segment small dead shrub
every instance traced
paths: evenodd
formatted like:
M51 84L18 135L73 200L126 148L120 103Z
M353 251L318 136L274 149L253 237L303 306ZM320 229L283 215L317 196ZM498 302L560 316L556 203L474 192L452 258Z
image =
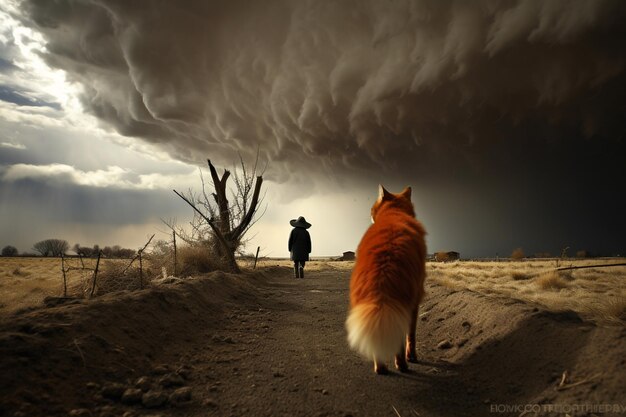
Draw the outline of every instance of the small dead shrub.
M558 271L551 271L541 275L536 279L535 283L541 288L546 290L555 289L562 289L568 287L568 283L561 275Z
M146 269L144 264L143 276L141 278L139 268L133 264L129 269L127 263L115 262L110 262L102 266L97 275L96 284L94 295L101 295L113 292L128 290L137 290L147 286L152 279L151 273ZM83 282L83 292L84 296L90 296L93 283L93 273L87 274Z
M200 244L198 245L192 245L178 246L176 253L176 277L182 277L216 271L217 270L224 270L225 263L219 259L209 246ZM159 245L148 256L151 267L162 276L174 276L174 251L172 245ZM165 273L161 272L165 269Z
M223 264L217 256L212 252L210 248L206 246L199 245L197 246L184 246L179 248L177 252L178 262L178 276L187 276L201 273L205 273L220 270Z

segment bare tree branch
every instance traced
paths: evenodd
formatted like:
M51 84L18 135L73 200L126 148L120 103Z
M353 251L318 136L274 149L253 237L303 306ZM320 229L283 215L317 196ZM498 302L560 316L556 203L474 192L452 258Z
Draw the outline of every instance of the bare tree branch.
M176 194L195 210L194 211L204 218L207 222L207 223L211 223L212 219L209 218L203 213L188 199L182 194L178 192L174 189L173 192Z
M144 246L144 247L139 250L135 256L130 262L127 267L123 270L122 275L124 275L134 262L136 259L140 257L152 240L154 238L155 234L153 234Z
M220 242L225 248L230 250L231 245L227 241L221 231L214 223L213 219L210 219L203 214L195 205L184 196L175 190L173 190L176 194L186 202L200 215L204 218L211 228Z
M224 169L224 173L220 179L217 171L209 159L207 159L213 181L215 192L215 197L218 206L220 225L220 231L224 234L230 230L230 214L227 196L226 195L226 182L230 175L230 171Z
M258 202L260 192L263 180L262 176L258 176L256 179L255 186L250 206L247 212L239 225L234 229L233 234L235 239L239 240L243 234L243 232L247 227L250 223L254 215Z

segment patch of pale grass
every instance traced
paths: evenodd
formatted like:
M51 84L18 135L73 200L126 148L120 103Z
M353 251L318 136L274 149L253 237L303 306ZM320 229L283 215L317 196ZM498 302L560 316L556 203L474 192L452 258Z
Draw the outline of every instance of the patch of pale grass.
M476 270L479 271L490 268L490 266L480 262L474 262L470 264L466 267L471 267L471 268Z
M441 278L437 280L438 284L450 289L459 290L465 288L462 284L457 281L447 278Z
M601 279L606 275L596 273L594 272L590 272L582 276L578 277L578 279L583 280L592 281L596 281Z
M520 288L515 285L503 285L501 288L503 291L508 293L513 292L519 290L519 289Z
M501 293L495 289L493 288L485 288L480 291L480 292L484 294L491 295L501 295Z
M479 277L483 275L483 273L479 270L463 269L462 273L463 275L462 277L458 275L458 279L474 279ZM459 274L458 270L456 274Z
M607 299L602 307L601 313L605 319L609 321L613 321L626 322L626 297L623 296Z
M615 285L613 285L609 283L602 282L592 287L588 287L595 291L599 293L605 293L607 294L611 292L615 289Z

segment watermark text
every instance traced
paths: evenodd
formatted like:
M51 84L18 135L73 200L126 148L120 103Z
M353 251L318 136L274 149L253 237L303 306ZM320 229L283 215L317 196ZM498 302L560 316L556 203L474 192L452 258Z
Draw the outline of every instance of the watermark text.
M561 404L558 403L554 404L490 404L490 413L512 413L525 414L560 413L574 414L585 413L593 413L604 414L608 413L619 414L626 414L626 404L589 404L585 403L581 404Z

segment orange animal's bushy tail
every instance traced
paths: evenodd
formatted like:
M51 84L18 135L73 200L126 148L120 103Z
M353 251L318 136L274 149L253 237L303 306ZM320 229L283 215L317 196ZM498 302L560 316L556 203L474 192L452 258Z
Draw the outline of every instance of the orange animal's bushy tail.
M350 347L369 359L385 360L394 357L402 348L407 331L410 325L410 311L392 303L378 303L368 302L353 306L349 313L346 323L348 335L348 340Z

